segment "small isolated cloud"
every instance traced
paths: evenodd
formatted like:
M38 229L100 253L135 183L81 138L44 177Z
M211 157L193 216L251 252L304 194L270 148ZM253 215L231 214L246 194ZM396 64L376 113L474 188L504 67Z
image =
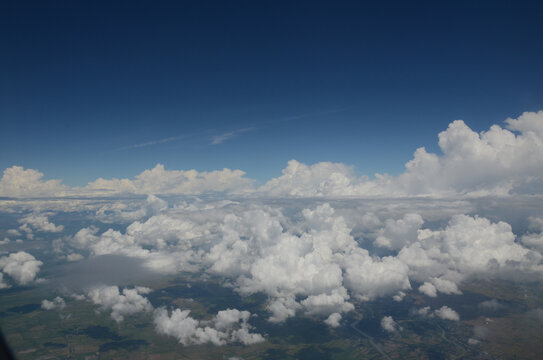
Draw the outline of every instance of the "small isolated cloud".
M443 306L439 309L434 311L434 314L438 317L442 319L455 321L459 321L460 319L459 315L457 312L450 308L446 306Z
M496 311L504 308L506 306L495 299L491 299L491 300L484 301L478 304L478 307L483 310L488 311Z
M255 129L253 128L242 128L244 129L240 129L220 134L219 135L213 136L212 140L211 145L217 145L238 136L239 135L246 132L252 131Z
M21 251L16 253L12 253L6 256L0 258L0 268L4 273L8 275L20 285L25 285L35 280L36 276L40 269L40 267L43 263L27 252Z
M430 307L428 306L422 308L414 309L410 312L414 315L424 317L433 318L437 316L442 319L455 321L459 321L460 318L458 313L449 307L447 306L442 306L441 308L432 311Z
M156 310L154 320L156 331L160 334L175 337L182 345L200 344L211 343L219 346L234 342L239 342L245 345L254 344L265 340L260 334L250 332L251 327L248 322L251 315L248 311L240 311L236 309L230 309L219 311L215 317L209 321L197 320L189 316L190 311L186 310L174 309L170 315L166 309L163 308Z
M41 308L45 310L63 310L66 306L66 304L63 298L57 296L51 301L44 299L41 304Z
M68 261L73 262L83 260L84 258L81 254L75 253L71 253L67 255L66 258Z
M340 322L342 318L341 314L337 313L333 313L323 322L329 326L333 328L339 327L340 326Z
M382 329L388 332L396 332L397 330L401 330L401 327L393 320L392 316L384 316L381 321L381 325Z
M124 320L124 316L142 312L149 312L153 310L152 304L143 295L150 293L151 289L143 287L136 287L132 289L125 288L121 292L117 286L102 286L91 289L87 294L90 301L97 305L100 305L100 309L107 311L111 310L111 317L118 323Z

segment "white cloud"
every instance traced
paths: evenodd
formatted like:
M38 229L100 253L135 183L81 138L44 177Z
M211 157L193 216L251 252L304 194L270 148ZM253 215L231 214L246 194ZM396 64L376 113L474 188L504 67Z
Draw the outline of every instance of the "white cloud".
M398 330L398 329L401 330L401 327L395 322L391 316L386 316L381 319L381 325L382 329L388 332L394 332Z
M8 235L12 236L17 237L21 236L21 234L18 230L14 229L10 229L8 230L7 231Z
M212 140L211 145L218 145L241 134L247 132L254 130L253 128L242 128L244 129L240 129L213 136Z
M510 129L520 131L519 135L494 124L488 131L478 133L469 128L462 120L453 121L444 132L439 133L439 146L443 155L429 153L422 147L415 151L413 159L408 162L404 173L397 177L378 175L372 180L367 177L356 177L348 166L337 163L322 162L310 166L291 160L280 177L272 179L258 190L271 195L304 197L385 196L390 197L420 195L446 196L457 195L483 196L488 194L529 193L543 193L543 175L540 170L543 166L543 112L534 113L525 113L516 120L510 118L506 121Z
M29 226L38 231L47 232L52 232L54 233L63 231L64 226L60 225L58 226L51 222L49 222L48 217L42 214L30 214L19 220L19 223L23 224L20 229L28 232L28 226Z
M102 310L111 310L111 317L117 322L123 321L125 316L140 312L149 312L153 310L151 303L143 295L147 294L152 290L144 287L136 287L132 289L126 288L121 292L117 286L101 286L92 289L87 293L88 299L94 303L94 304L99 305Z
M57 296L51 301L44 299L41 304L42 309L47 310L56 310L54 309L63 310L66 306L66 304L63 298Z
M31 169L25 169L19 166L14 166L4 170L2 178L0 180L0 196L16 197L43 196L61 196L66 194L67 187L61 185L61 180L50 180L44 181L42 180L43 174L37 170Z
M539 138L543 138L543 111L536 112L524 112L520 117L516 119L508 118L505 122L507 123L507 127L511 130L518 131L524 134L531 132L535 133Z
M234 170L226 169L208 172L199 172L195 170L175 170L167 171L162 164L157 164L153 169L147 170L136 176L135 180L123 179L114 179L108 180L100 178L95 181L88 184L85 190L112 193L156 194L189 194L194 195L209 192L219 192L242 193L246 192L252 188L253 181L244 177L245 173L240 170Z
M19 285L25 285L35 280L36 276L40 269L40 267L43 263L27 252L19 251L20 252L8 254L9 256L0 257L0 269L16 281Z
M457 312L450 308L446 306L443 306L439 309L434 311L435 315L442 319L454 321L459 321L460 318Z
M375 241L375 245L392 249L400 249L409 244L417 240L418 232L424 221L419 214L409 213L403 216L403 218L395 221L390 219L386 220L385 227L379 230L377 239Z
M4 275L1 271L0 274L0 289L3 289L11 287L4 281L4 279L3 275Z
M419 231L419 241L403 248L399 253L398 258L409 266L411 277L419 281L431 281L432 285L439 291L450 294L459 292L457 285L462 280L476 275L485 274L505 275L520 271L527 273L542 273L541 256L523 247L515 242L515 237L509 224L503 222L491 223L488 219L463 215L457 215L452 218L444 230L433 231L426 229ZM424 288L431 294L431 287L427 284Z
M358 207L350 208L350 202L340 201L338 205L347 204L346 208L336 211L327 203L300 210L299 204L306 204L301 200L283 202L287 208L274 207L254 201L218 203L196 200L192 203L182 202L142 221L135 221L123 231L110 229L102 232L93 227L83 228L67 241L67 253L88 251L93 256L111 254L141 258L145 266L157 272L202 271L224 278L243 296L261 292L268 296L266 307L270 314L269 321L280 323L300 311L324 320L334 313L342 314L352 310L351 296L367 301L383 296L393 296L399 301L411 287L411 281L424 284L418 290L430 296L437 296L438 292L446 294L460 294L459 284L474 276L523 276L543 273L542 256L518 244L509 224L503 222L491 223L488 219L463 215L453 216L445 227L434 230L422 227L422 215L398 216L398 205L389 210L379 210L379 217L391 220L374 222L385 225L382 232L390 238L401 239L389 229L409 228L411 233L400 250L382 258L364 249L364 241L355 240L352 228L361 219ZM450 209L446 209L439 221L447 219ZM298 206L293 214L287 207L292 205ZM402 241L394 241L394 247L399 248ZM412 209L411 202L401 208ZM350 226L341 214L348 216Z
M240 311L236 309L230 309L219 311L215 317L209 321L199 321L189 316L190 311L177 309L173 310L170 315L166 309L162 308L156 310L154 318L155 328L159 334L175 337L178 341L184 345L211 343L219 346L234 342L240 342L245 345L249 345L264 341L264 339L260 334L254 333L250 333L250 327L248 320L251 315L248 311Z
M342 318L341 314L337 313L332 313L324 322L329 326L333 328L339 327L340 326L340 322Z
M66 256L66 259L71 262L79 261L85 258L80 254L75 253L71 253Z
M420 292L430 297L436 297L437 295L437 291L436 287L432 284L428 282L426 282L418 288L419 292Z

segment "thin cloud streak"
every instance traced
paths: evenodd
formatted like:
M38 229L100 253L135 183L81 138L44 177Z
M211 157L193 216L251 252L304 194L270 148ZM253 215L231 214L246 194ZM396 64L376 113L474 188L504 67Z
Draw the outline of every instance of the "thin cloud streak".
M225 133L214 136L213 136L212 140L211 145L218 145L241 134L247 132L255 130L254 128L250 127L251 128L246 128L240 129Z
M181 135L183 136L178 136L161 139L132 145L125 146L117 149L115 150L126 150L138 148L151 146L166 143L183 139L188 137L190 135Z

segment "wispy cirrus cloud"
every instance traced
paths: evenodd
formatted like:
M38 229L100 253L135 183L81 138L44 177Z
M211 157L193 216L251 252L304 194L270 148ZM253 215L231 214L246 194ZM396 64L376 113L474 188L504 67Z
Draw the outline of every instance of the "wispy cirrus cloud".
M211 145L218 145L241 134L247 132L255 130L255 128L251 127L247 128L244 128L235 130L217 135L213 136L212 139Z
M189 137L189 135L180 135L182 136L177 136L165 138L164 139L154 140L142 143L134 144L125 146L117 149L118 150L126 150L145 147L162 144L179 140L184 139Z

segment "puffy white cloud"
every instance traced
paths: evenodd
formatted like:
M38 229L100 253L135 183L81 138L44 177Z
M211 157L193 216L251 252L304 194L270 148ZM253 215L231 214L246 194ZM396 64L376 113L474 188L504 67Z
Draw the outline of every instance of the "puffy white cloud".
M44 181L42 180L43 174L37 170L31 169L25 169L19 166L14 166L4 170L2 178L0 180L0 196L14 197L45 196L60 196L65 195L68 188L62 185L61 184L61 180L50 180Z
M4 275L1 271L0 273L0 289L10 288L9 287L9 285L5 282L4 281L3 275Z
M95 304L100 306L102 310L111 310L111 317L117 322L123 321L125 316L140 312L149 312L153 310L151 303L143 295L148 294L152 290L144 287L136 287L132 289L126 288L121 292L117 286L101 286L92 289L87 293L88 299Z
M178 341L184 345L211 343L220 346L232 342L240 342L245 345L254 344L265 340L260 334L250 332L251 325L247 322L251 315L248 311L240 311L236 309L230 309L219 311L215 317L209 321L199 321L189 316L190 311L177 309L173 310L170 315L166 309L163 308L156 310L154 318L155 328L159 334L175 337Z
M356 178L351 168L341 163L322 162L309 166L294 160L290 160L286 168L282 171L283 175L277 178L271 179L258 190L269 195L282 196L307 197L336 196L349 196L369 194L379 192L378 185L370 181L368 177Z
M19 220L19 223L24 224L19 228L24 231L28 231L28 226L29 226L38 231L47 232L54 232L54 233L63 231L64 226L60 225L56 225L48 220L48 217L42 214L29 214Z
M135 208L131 207L124 201L116 201L111 203L107 203L101 206L96 212L97 218L106 223L123 222L138 220L145 217L149 217L160 213L168 209L168 203L155 195L150 194L147 197L142 207L140 202L135 202Z
M429 153L422 147L415 151L413 159L408 162L404 173L397 177L377 174L374 179L354 176L352 170L343 164L323 162L308 166L294 160L290 161L280 177L272 179L258 190L269 195L307 197L384 196L389 197L419 195L449 196L467 194L471 196L478 196L491 194L526 193L541 193L543 189L543 175L540 170L543 165L543 111L536 113L525 113L517 119L506 119L508 129L521 132L518 134L497 125L491 126L489 130L478 133L469 128L462 120L453 121L444 132L439 133L439 146L443 155Z
M508 118L505 122L507 123L507 127L512 130L521 132L524 134L531 132L535 133L539 138L543 138L543 111L536 112L524 112L520 117L516 119Z
M41 304L41 308L45 310L56 310L54 309L63 310L66 306L66 304L63 298L57 296L51 301L44 299Z
M515 194L541 194L543 190L543 175L540 170L543 166L543 112L526 112L516 119L506 119L506 129L496 124L479 133L471 129L461 120L452 121L446 130L438 134L438 145L443 155L430 153L423 147L415 150L412 160L406 163L404 172L396 177L378 173L372 178L365 176L357 177L349 166L340 163L322 162L311 165L304 164L294 160L289 161L281 176L271 179L258 189L254 189L252 180L245 177L244 171L226 169L207 172L199 172L195 170L167 170L159 163L152 169L144 171L133 179L106 179L100 178L83 188L68 188L60 184L60 180L41 181L43 174L36 170L26 170L16 166L6 169L0 183L0 195L16 197L43 196L123 194L184 194L223 193L289 197L397 197L425 195L438 196L475 196Z
M392 316L386 316L381 319L381 325L382 329L388 332L394 332L398 330L399 328L401 331L401 327L393 320Z
M339 327L340 326L340 322L342 318L341 314L337 313L332 313L324 322L329 326L333 328Z
M445 306L443 306L439 309L434 311L434 314L438 317L442 319L454 321L459 321L460 318L458 313L449 307Z
M432 311L430 307L428 306L421 308L412 310L412 314L419 316L431 318L438 317L442 319L455 321L459 321L460 318L457 312L447 306L442 306L441 308Z
M79 261L85 258L80 254L75 253L71 253L66 256L66 259L71 262Z
M409 266L410 277L419 281L430 281L437 290L448 294L459 293L457 284L466 278L483 274L509 274L519 271L530 273L541 273L541 256L523 247L515 242L515 237L509 224L503 222L491 223L488 219L463 215L457 215L452 218L444 230L433 231L426 229L419 231L419 241L403 248L399 253L398 258ZM423 284L424 288L431 293L431 287Z
M418 288L418 291L430 297L437 297L437 291L441 292L445 294L461 294L458 288L457 284L452 281L435 277L430 279L431 282L426 282Z
M240 170L234 170L226 169L208 172L199 172L195 170L175 170L167 171L162 164L157 164L153 169L144 171L140 174L136 176L134 180L124 179L114 179L108 180L100 178L95 181L88 184L85 190L115 193L156 194L189 194L193 195L208 192L220 192L243 193L252 188L253 181L244 177L245 173Z
M27 252L20 251L0 258L0 269L6 274L7 274L16 281L19 285L25 285L35 280L36 276L40 269L40 267L43 263Z
M392 249L400 249L409 244L417 240L418 232L424 221L419 214L409 213L403 216L403 218L395 221L390 219L386 220L385 227L379 230L377 239L375 241L375 245Z
M437 295L437 291L436 287L432 284L428 282L426 282L418 288L419 292L420 292L430 297L436 297Z
M354 309L354 305L346 301L349 297L345 288L341 287L338 289L334 289L331 294L322 293L317 295L312 295L301 301L301 304L305 309L308 314L323 314L327 315L334 312L348 312Z

